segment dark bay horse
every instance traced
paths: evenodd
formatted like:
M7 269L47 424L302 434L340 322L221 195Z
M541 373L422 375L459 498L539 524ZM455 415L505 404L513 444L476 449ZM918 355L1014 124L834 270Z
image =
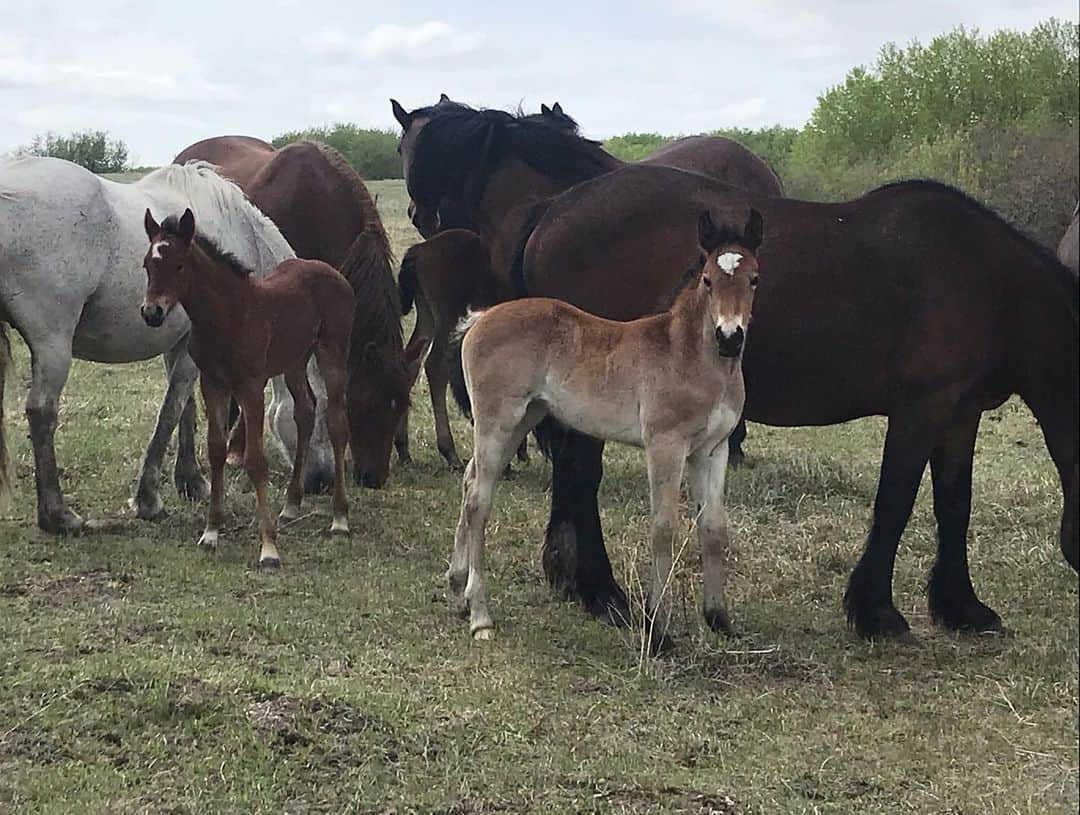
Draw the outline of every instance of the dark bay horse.
M956 631L1000 629L1000 617L977 598L968 573L966 535L970 514L972 457L981 414L1017 392L1036 414L1065 492L1060 547L1075 569L1078 555L1077 502L1077 282L1058 260L962 193L930 182L911 182L884 187L856 201L832 205L750 196L767 224L761 259L764 281L755 306L755 331L746 351L747 418L775 425L826 425L874 414L890 417L874 516L866 550L849 583L846 602L850 624L863 636L903 635L909 627L892 602L891 579L895 554L927 462L933 475L940 548L928 589L934 620ZM700 261L693 226L701 209L717 212L748 199L746 193L697 174L637 164L613 170L528 209L528 215L496 236L495 263L502 257L524 294L563 299L599 316L627 320L666 309L672 291ZM449 199L478 207L478 224L497 199L483 183L524 165L520 179L559 177L597 162L596 146L563 133L532 132L528 144L501 138L492 119L480 142L490 149L456 154L443 136L460 129L439 124L441 113L419 130L406 165L418 210ZM595 496L601 477L601 445L581 435L548 433L553 459L552 509L543 554L545 572L597 615L616 618L625 614L625 595L614 580L603 542ZM1005 335L1002 325L1025 325L1022 336ZM427 175L434 156L444 161Z
M1058 247L1058 257L1067 267L1071 268L1074 274L1080 275L1080 203L1078 205L1072 220Z
M356 292L348 393L354 478L365 486L380 487L388 477L390 454L395 431L409 404L409 393L418 373L427 341L422 339L404 348L400 326L400 306L393 270L393 258L388 239L372 199L359 175L338 152L323 144L301 141L279 149L257 139L241 136L224 136L201 141L178 154L177 163L198 157L217 165L225 176L233 178L255 204L274 221L300 258L319 259L340 270ZM330 482L329 461L307 479L309 491L317 491Z
M845 599L849 622L862 637L906 635L909 625L893 604L891 584L895 555L927 463L931 466L939 552L927 587L932 618L949 630L999 630L1001 618L977 598L968 571L967 544L974 445L982 413L1018 393L1037 418L1061 480L1064 502L1059 544L1067 561L1077 569L1080 538L1078 527L1078 281L1054 256L963 193L934 182L913 181L887 185L849 203L819 204L776 198L751 200L767 225L759 259L763 274L744 365L747 387L746 418L770 425L829 425L868 415L886 415L889 421L873 520L864 552L851 577ZM582 184L557 198L523 237L516 274L528 295L562 298L590 312L622 320L663 309L673 289L696 264L695 212L743 205L746 196L700 176L637 165ZM549 578L576 594L595 612L624 607L625 597L612 577L599 526L595 495L601 476L600 445L577 435L554 441L553 499L543 561ZM1003 331L1004 324L1024 327L1019 334Z
M446 228L466 228L478 233L492 249L492 268L498 273L510 267L517 234L537 203L578 183L628 165L579 135L576 122L557 104L538 114L516 115L496 110L477 110L453 101L443 94L437 104L408 111L391 99L392 110L403 131L399 146L411 200L410 216L424 238ZM782 196L782 184L768 165L741 144L723 137L690 137L671 142L646 161L706 174L760 197ZM742 422L732 436L732 462L742 461L745 430ZM444 357L433 354L432 365L439 365Z

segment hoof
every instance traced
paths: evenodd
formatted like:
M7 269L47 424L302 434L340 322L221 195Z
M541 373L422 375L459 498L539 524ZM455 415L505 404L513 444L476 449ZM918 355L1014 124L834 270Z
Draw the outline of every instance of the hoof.
M729 616L726 609L722 608L705 609L704 616L706 623L713 632L732 636L734 632Z
M234 467L244 467L244 457L242 453L233 451L228 451L226 458L226 465Z
M278 524L284 524L296 520L300 515L300 507L292 506L287 503L278 516Z
M632 616L625 596L617 584L612 583L606 590L582 595L581 600L586 612L595 619L617 628L628 627L632 621Z
M150 502L136 500L132 502L138 519L151 522L158 522L165 519L168 515L160 498L156 498L154 501Z
M212 549L216 547L218 542L219 534L217 530L205 530L197 544L199 547Z
M495 639L495 632L493 627L488 626L478 628L472 631L472 636L475 641L485 641Z
M334 536L348 536L350 532L349 531L348 521L346 517L335 517L330 528L330 534Z
M188 475L175 474L175 486L180 497L187 501L194 502L201 502L209 499L210 485L206 478L200 473L196 473Z
M931 603L931 617L935 623L949 630L965 633L982 634L1003 634L1005 630L999 615L990 608L976 599L972 598L965 603Z
M871 640L894 639L904 641L914 641L909 625L903 615L891 605L857 609L849 609L848 618L849 624L861 638Z
M261 559L258 563L258 567L260 571L269 572L278 572L281 568L281 562L279 558L271 557Z
M70 509L65 507L61 512L48 515L38 514L38 525L41 530L50 534L65 535L75 535L82 531L84 524L83 519Z

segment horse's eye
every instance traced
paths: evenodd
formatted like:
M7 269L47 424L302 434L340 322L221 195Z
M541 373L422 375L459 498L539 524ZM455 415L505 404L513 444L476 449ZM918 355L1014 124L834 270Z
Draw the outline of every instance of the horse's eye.
M759 282L759 275L755 275L750 279L750 284L751 288L756 288Z
M703 285L704 284L707 288L711 288L711 279L706 276L702 278Z

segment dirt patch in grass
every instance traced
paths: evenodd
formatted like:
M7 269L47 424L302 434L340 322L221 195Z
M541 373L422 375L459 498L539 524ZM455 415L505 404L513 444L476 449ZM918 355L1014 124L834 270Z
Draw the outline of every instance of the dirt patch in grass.
M100 568L61 577L37 576L29 577L18 583L4 585L0 590L1 595L28 597L58 607L120 597L126 592L133 579L131 574L123 573L115 573L107 569Z

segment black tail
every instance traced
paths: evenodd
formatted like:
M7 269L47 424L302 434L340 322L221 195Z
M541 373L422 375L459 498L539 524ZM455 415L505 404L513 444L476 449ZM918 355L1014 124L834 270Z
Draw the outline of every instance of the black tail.
M525 297L529 296L525 282L523 265L526 247L531 236L540 220L550 205L552 199L544 199L534 204L526 213L518 234L517 245L509 271L509 277L514 286L515 292L518 297Z
M465 381L462 362L461 349L464 333L454 331L451 336L446 350L447 358L447 368L452 395L460 410L467 418L472 419L471 401Z
M417 289L416 254L417 245L407 250L401 262L398 278L399 297L401 304L401 312L403 316L408 314L413 308Z

